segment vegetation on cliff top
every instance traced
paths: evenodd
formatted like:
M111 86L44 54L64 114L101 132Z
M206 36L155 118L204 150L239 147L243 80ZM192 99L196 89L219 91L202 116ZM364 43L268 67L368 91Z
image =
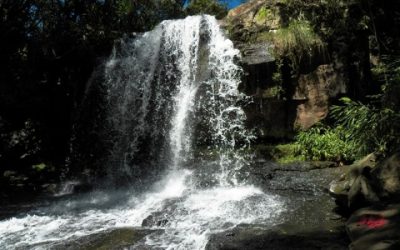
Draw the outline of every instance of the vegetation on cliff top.
M308 57L312 57L313 53L318 52L322 49L324 44L318 35L314 32L312 27L308 21L300 18L300 19L291 21L287 27L279 29L273 34L272 38L274 46L274 52L277 57L286 57L290 59L293 64L293 68L298 67L304 56Z

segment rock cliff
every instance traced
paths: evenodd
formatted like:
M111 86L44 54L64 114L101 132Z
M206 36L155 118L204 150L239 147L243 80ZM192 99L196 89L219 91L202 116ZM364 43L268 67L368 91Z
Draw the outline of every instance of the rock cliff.
M356 98L364 96L372 89L371 84L370 57L374 46L371 42L370 20L366 20L366 7L363 1L342 1L338 0L316 1L278 0L251 0L230 11L227 16L222 22L227 34L241 52L242 56L241 62L244 69L243 82L241 88L243 92L252 97L252 101L244 104L248 117L249 125L256 128L261 139L266 138L282 139L292 137L296 129L307 129L327 116L330 104L334 103L339 97L345 95Z

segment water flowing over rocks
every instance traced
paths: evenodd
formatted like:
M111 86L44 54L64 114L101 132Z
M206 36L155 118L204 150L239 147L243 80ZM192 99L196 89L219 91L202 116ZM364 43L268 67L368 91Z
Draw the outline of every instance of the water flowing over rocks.
M99 233L86 236L80 238L56 245L51 247L51 249L56 250L67 250L82 249L115 250L125 249L135 244L142 239L147 235L154 232L156 230L151 230L131 228L117 228L103 231Z
M220 22L208 15L190 16L181 20L166 20L147 32L131 34L116 42L111 55L94 73L83 93L77 92L71 100L82 100L82 106L73 129L67 123L48 134L53 135L65 129L74 131L69 144L61 146L43 135L51 128L29 119L22 121L18 128L9 127L0 116L0 128L7 128L0 136L2 149L8 156L4 158L1 151L0 160L4 164L0 177L1 185L23 192L31 190L46 190L47 195L31 202L0 207L0 249L175 249L187 250L246 249L347 249L349 242L345 235L345 220L335 210L350 217L346 224L346 229L351 241L350 249L395 249L399 247L399 205L391 203L400 201L400 155L396 154L378 165L373 154L351 166L339 167L330 163L307 163L282 165L257 159L248 149L252 141L265 142L292 139L296 129L305 130L327 117L330 105L343 95L361 99L374 92L371 65L379 66L376 54L381 54L377 32L381 32L389 43L398 41L385 34L388 30L372 16L382 9L372 10L369 1L311 1L251 0L233 10ZM42 160L41 152L57 155L50 162L67 165L65 172ZM398 104L397 88L385 97L387 102ZM65 174L79 178L57 184L59 175ZM12 165L23 161L24 173ZM69 149L72 158L59 160ZM65 114L54 108L54 114ZM65 137L70 133L65 131L59 135ZM66 84L58 80L57 86ZM76 82L72 76L68 81Z
M183 20L164 21L153 30L139 35L131 39L123 39L116 46L104 69L104 80L99 87L103 88L105 112L101 117L102 126L93 128L101 134L107 154L100 156L104 161L99 167L105 174L105 181L102 188L78 195L61 195L61 199L45 204L19 216L0 221L0 245L17 248L50 249L79 242L95 246L99 243L97 239L111 237L107 244L115 240L124 245L126 239L118 239L120 232L126 233L123 228L133 228L154 230L134 244L135 239L128 239L133 249L204 249L211 234L227 230L243 223L252 224L256 223L271 226L279 222L281 214L286 210L284 201L278 194L270 194L239 178L240 169L249 164L252 157L241 154L254 137L251 130L245 128L245 114L238 104L246 98L238 89L242 70L235 62L240 55L238 50L234 48L232 42L224 37L214 17L205 15L188 17ZM201 146L214 153L215 159L203 161L194 154ZM154 180L148 184L146 178L149 174ZM103 187L118 187L107 191ZM69 186L67 185L64 193L68 193Z
M281 165L270 163L266 164L253 165L244 170L244 174L249 181L261 187L269 193L275 193L287 201L286 206L286 213L282 214L278 225L271 227L265 227L262 225L257 225L242 224L233 229L212 236L206 248L210 250L219 249L347 249L348 242L344 228L344 219L335 213L336 206L335 201L329 194L327 190L330 180L338 177L343 169L339 168L322 168L308 163L288 165Z

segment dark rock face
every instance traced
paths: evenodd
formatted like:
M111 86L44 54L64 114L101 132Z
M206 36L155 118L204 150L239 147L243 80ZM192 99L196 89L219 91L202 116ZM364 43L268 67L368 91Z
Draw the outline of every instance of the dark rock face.
M294 125L303 129L307 129L327 116L329 108L330 99L346 92L346 87L345 82L342 76L336 72L332 64L319 65L313 72L306 74L301 74L295 84L295 92L292 99L299 101L297 108L297 116Z
M272 44L266 43L256 43L254 44L250 44L241 46L241 50L243 57L242 62L246 65L257 65L266 63L270 63L275 61L275 59L271 53L270 49L272 46Z

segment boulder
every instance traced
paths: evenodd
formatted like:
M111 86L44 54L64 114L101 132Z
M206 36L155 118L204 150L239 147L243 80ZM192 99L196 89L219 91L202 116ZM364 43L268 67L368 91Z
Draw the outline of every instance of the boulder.
M346 224L346 230L352 242L350 245L350 249L355 250L369 250L400 249L400 204L393 204L395 205L369 207L361 209L352 214Z
M363 206L367 202L376 202L377 200L376 193L372 189L369 184L368 179L369 174L372 168L376 166L376 154L371 154L349 166L343 168L343 172L341 176L337 179L332 181L329 186L329 190L332 195L336 198L336 201L340 208L345 212L350 209L350 210L354 210Z
M376 177L376 179L381 197L388 199L398 199L400 195L400 153L396 153L381 163L378 167L373 170L371 174Z
M397 153L377 164L376 161L377 156L375 154L371 154L350 166L347 167L347 169L338 180L335 180L330 183L330 191L333 196L336 197L338 205L343 208L353 211L364 206L374 204L378 202L400 200L400 154Z

